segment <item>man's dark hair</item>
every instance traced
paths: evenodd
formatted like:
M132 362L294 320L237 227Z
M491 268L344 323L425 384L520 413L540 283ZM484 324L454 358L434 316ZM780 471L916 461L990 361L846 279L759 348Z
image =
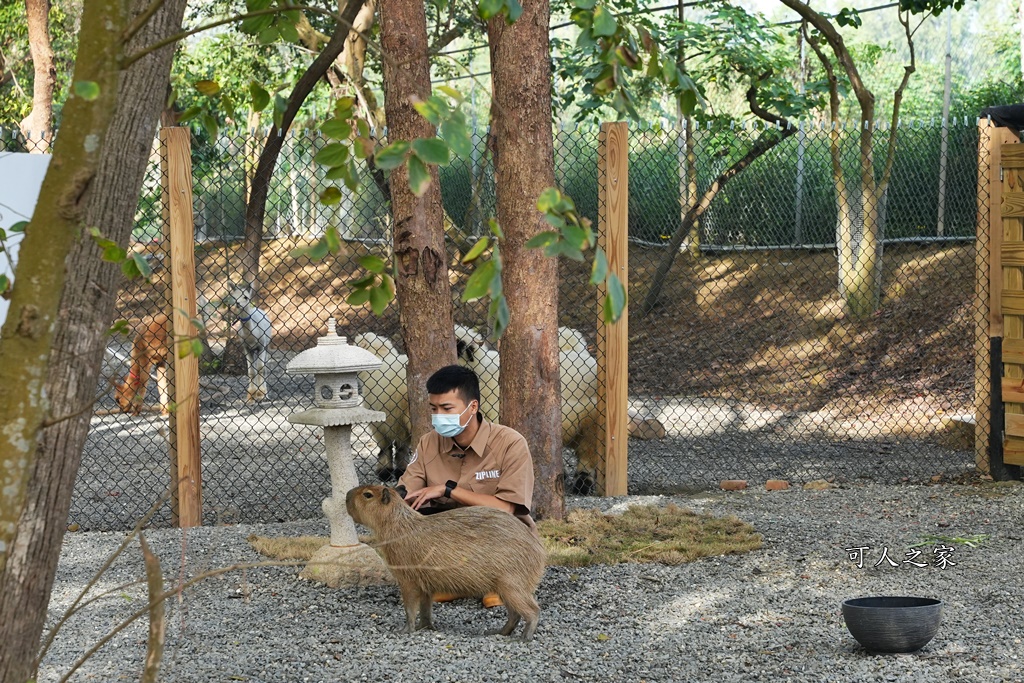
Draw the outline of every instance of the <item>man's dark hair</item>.
M449 365L440 369L430 376L426 383L427 393L435 395L444 394L456 389L459 396L467 404L475 399L480 404L480 397L479 378L473 370L459 365Z

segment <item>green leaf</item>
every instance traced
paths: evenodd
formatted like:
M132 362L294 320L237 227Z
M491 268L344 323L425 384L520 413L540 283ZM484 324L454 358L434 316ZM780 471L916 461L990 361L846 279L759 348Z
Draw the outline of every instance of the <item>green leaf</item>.
M561 195L557 188L553 187L549 187L543 190L537 202L537 208L542 212L547 212L552 210L561 200Z
M354 279L349 282L349 286L355 289L363 289L371 287L376 282L377 276L376 274L371 272L361 277Z
M393 297L389 296L387 288L383 285L369 289L369 297L371 308L375 315L379 316L383 314Z
M599 247L596 251L593 262L589 284L593 285L597 285L605 281L608 271L608 264L606 256L603 250Z
M24 233L29 224L29 221L20 221L11 225L7 230L11 233Z
M133 253L131 257L134 262L139 273L142 277L148 280L152 275L153 271L148 262L141 253Z
M697 93L693 90L683 90L679 96L679 105L681 112L685 115L690 115L695 111L697 104Z
M455 103L461 103L464 98L463 94L457 89L447 85L440 85L435 88L457 102Z
M108 330L108 336L114 336L119 334L128 335L131 331L127 320L122 319L115 322Z
M262 111L270 104L270 94L258 83L252 80L249 85L250 105L253 111L258 112Z
M73 90L75 95L87 101L92 101L98 98L100 94L100 87L98 83L93 81L77 81L74 83Z
M321 132L329 138L341 140L349 138L352 132L352 127L350 123L343 119L333 118L326 121L320 128Z
M273 24L264 28L257 33L257 39L260 44L265 45L270 45L276 42L281 36L278 26Z
M331 254L335 254L340 253L342 246L340 236L337 227L331 226L325 231L324 240Z
M203 108L197 105L193 105L187 109L178 116L178 123L184 123L194 118L203 112Z
M583 252L564 240L558 240L548 245L544 250L544 255L555 258L562 256L578 261L584 261Z
M500 226L495 218L490 218L488 221L488 228L491 233L495 238L499 240L504 239L504 236Z
M345 185L350 191L355 192L359 190L360 184L360 175L354 159L350 158L348 164L348 171L343 178Z
M585 10L589 10L594 8L596 4L596 0L573 0L573 5L577 8Z
M382 282L381 286L387 295L389 300L393 300L395 296L395 284L393 278L388 274L386 273L382 275Z
M440 109L437 105L433 98L426 101L416 101L413 105L415 110L422 116L435 126L440 125L442 118Z
M458 156L463 158L467 158L471 156L473 149L472 139L468 128L464 122L456 122L450 119L441 123L440 128L440 133L451 150Z
M204 113L201 118L201 124L211 139L216 139L219 131L219 125L215 117L209 113Z
M410 145L407 141L399 140L388 145L376 153L375 160L377 167L383 170L391 170L404 163L406 157L410 149Z
M544 231L535 235L525 243L524 247L528 249L541 248L545 247L559 239L559 234L553 231Z
M487 21L494 17L500 12L504 5L503 0L481 0L478 5L477 12L478 15L482 20Z
M371 289L369 288L362 288L353 290L346 298L346 302L352 306L360 306L369 301Z
M220 93L221 89L220 85L216 81L210 80L201 80L194 83L195 89L205 96L214 96Z
M413 193L418 197L422 196L426 191L430 183L430 173L426 166L417 155L409 156L408 166L409 176L409 186Z
M251 12L269 9L273 3L274 0L246 0L246 8L248 12Z
M328 244L325 239L320 239L315 245L294 249L290 254L291 257L297 259L302 257L306 257L313 261L318 261L326 257L329 252Z
M595 36L606 37L614 35L618 27L617 21L614 15L603 5L599 5L595 7L593 14L593 32Z
M523 12L523 6L516 0L505 0L506 10L506 23L511 24L518 20L521 16Z
M510 314L507 302L504 296L497 298L493 299L489 307L489 317L492 322L493 336L499 339L508 325Z
M336 142L330 143L323 148L314 156L313 161L321 165L333 167L345 163L348 158L349 152L348 145Z
M581 227L571 224L567 224L561 230L561 234L568 243L579 250L583 250L589 246L589 236L587 231Z
M386 268L386 261L377 255L369 254L359 257L357 260L361 267L373 273L383 273Z
M488 238L486 236L480 238L476 243L462 259L462 262L468 264L480 257L487 249L490 243Z
M6 274L0 274L0 295L6 293L11 287L11 282Z
M608 278L607 282L608 300L609 300L612 314L610 321L615 322L620 318L624 310L626 302L626 294L625 289L618 277L613 272Z
M342 200L342 195L339 189L335 187L329 187L320 194L320 199L321 203L327 206L338 204Z
M413 141L412 148L415 154L426 164L447 165L449 162L449 147L445 141L437 138L421 138Z
M349 174L349 168L345 163L339 166L331 167L325 174L325 179L330 180L346 179Z
M476 267L468 279L461 298L463 302L473 301L479 299L488 294L490 288L491 280L494 276L496 272L496 267L493 260L489 260Z
M285 20L277 22L277 25L281 39L290 43L298 43L300 40L295 24Z

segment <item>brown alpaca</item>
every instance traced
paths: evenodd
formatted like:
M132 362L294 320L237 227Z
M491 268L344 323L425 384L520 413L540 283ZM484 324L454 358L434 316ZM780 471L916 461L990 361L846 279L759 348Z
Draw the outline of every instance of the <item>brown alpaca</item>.
M156 371L158 389L160 396L160 412L167 416L169 408L169 399L166 367L170 354L170 340L173 335L170 318L163 313L143 320L144 328L133 340L131 354L131 368L124 380L116 389L115 398L122 412L130 414L138 414L142 410L146 387L152 370Z

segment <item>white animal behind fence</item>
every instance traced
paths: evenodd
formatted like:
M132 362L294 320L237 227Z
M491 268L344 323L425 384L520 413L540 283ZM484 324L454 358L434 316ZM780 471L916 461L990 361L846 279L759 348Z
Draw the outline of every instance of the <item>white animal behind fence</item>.
M245 350L247 362L248 383L246 402L256 402L267 398L266 367L273 330L272 324L266 312L256 306L253 302L256 293L254 284L232 282L229 292L225 300L232 314L239 323L238 334Z

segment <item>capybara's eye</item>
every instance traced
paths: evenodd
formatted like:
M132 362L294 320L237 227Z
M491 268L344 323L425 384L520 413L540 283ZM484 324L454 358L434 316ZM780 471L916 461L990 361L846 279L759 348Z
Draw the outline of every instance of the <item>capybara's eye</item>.
M368 491L364 491L363 496L363 497L367 499L371 499L374 495L372 493Z

